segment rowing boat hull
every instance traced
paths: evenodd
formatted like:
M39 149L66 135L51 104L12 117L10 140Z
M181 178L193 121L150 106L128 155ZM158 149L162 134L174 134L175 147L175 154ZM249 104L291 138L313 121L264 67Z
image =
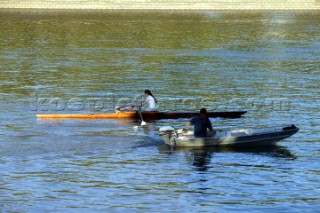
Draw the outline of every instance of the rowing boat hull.
M118 111L114 113L96 114L38 114L36 119L131 119L139 119L140 117L138 111ZM189 118L200 115L196 112L168 112L154 111L146 112L146 111L141 113L144 120L149 120L168 119ZM209 117L236 118L240 118L247 111L226 111L224 112L210 112L206 115Z

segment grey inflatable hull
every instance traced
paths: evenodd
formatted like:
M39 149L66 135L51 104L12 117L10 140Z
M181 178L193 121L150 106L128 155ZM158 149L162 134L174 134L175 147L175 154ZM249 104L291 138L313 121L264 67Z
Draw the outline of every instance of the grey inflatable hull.
M216 146L262 146L273 145L277 142L284 139L289 137L296 133L300 129L293 125L284 125L282 126L278 126L263 128L233 129L235 130L218 130L215 135L211 137L201 138L195 138L192 132L185 133L181 131L177 130L169 126L159 128L159 134L162 138L166 144L175 147L193 147Z

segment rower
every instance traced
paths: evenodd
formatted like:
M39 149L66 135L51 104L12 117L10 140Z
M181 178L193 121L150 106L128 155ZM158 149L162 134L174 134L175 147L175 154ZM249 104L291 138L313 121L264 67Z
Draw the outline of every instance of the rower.
M116 112L123 111L133 111L135 106L138 110L139 111L141 111L142 106L143 106L147 104L149 105L142 111L157 111L156 109L157 101L153 94L152 94L150 90L146 90L145 89L144 94L146 98L144 102L139 104L131 104L120 106L116 106L115 109Z
M157 111L156 108L157 101L153 94L152 94L150 90L146 90L145 89L144 94L146 97L145 101L143 102L141 106L143 106L147 104L148 104L148 107L143 110L146 111Z

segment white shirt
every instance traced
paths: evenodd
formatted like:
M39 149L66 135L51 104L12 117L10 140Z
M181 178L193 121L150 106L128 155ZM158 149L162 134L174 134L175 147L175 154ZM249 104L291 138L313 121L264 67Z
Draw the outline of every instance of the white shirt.
M146 101L148 104L148 108L145 110L150 111L156 110L156 103L154 98L150 95L148 95L146 99Z

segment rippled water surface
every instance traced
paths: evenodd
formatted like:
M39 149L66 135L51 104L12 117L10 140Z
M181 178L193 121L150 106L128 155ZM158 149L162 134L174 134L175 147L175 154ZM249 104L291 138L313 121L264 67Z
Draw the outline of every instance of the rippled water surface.
M151 211L176 212L318 212L320 206L319 123L320 12L233 12L198 12L194 13L55 11L2 11L0 13L0 113L0 212L92 212L123 211L146 212ZM110 112L116 104L122 104L141 94L146 89L151 89L158 99L160 110L197 110L202 106L218 111L231 110L248 110L247 115L238 119L210 119L216 128L254 127L292 123L300 127L300 131L295 135L278 143L276 147L252 149L209 148L203 149L173 149L165 145L157 134L158 128L167 125L183 127L186 119L149 121L147 127L133 129L140 121L133 120L36 120L36 113L97 113Z

